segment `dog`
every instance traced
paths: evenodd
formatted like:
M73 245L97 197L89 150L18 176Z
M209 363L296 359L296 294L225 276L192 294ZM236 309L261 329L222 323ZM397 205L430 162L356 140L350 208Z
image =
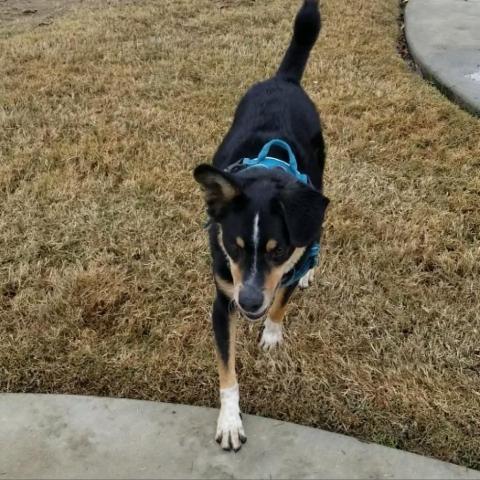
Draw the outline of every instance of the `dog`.
M235 309L249 321L266 317L260 344L265 350L282 343L282 323L288 301L297 285L307 286L312 277L315 256L318 249L325 212L329 201L322 193L325 148L319 115L313 103L300 84L310 52L319 35L321 24L318 0L305 0L295 19L293 37L276 74L268 80L254 84L242 98L236 110L231 127L214 155L213 165L201 164L194 169L194 177L204 192L209 219L208 228L216 292L212 314L212 321L218 361L221 407L217 423L216 440L224 450L238 451L246 440L239 407L239 390L235 370Z

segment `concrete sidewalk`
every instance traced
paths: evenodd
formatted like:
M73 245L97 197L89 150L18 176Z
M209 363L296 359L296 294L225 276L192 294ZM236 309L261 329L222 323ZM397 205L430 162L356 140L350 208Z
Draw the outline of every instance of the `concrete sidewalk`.
M406 37L409 49L415 61L425 76L436 83L442 91L455 101L474 114L480 115L480 0L409 0L405 13L405 19Z
M217 410L204 408L131 400L53 395L2 394L0 398L0 478L300 478L377 478L480 479L480 473L439 461L359 441L349 437L264 418L244 415L244 424L248 433L248 442L239 453L223 452L213 440Z

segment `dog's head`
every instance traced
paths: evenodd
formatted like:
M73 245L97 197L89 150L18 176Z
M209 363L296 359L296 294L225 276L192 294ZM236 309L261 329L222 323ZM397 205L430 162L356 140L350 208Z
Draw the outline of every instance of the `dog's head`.
M249 319L254 320L263 316L272 302L276 290L284 274L291 269L300 258L308 245L319 238L328 199L316 190L300 182L278 169L268 170L261 168L248 169L234 175L219 170L209 165L203 164L195 169L194 176L204 189L208 213L212 220L219 225L219 244L228 258L234 285L234 299L241 312Z

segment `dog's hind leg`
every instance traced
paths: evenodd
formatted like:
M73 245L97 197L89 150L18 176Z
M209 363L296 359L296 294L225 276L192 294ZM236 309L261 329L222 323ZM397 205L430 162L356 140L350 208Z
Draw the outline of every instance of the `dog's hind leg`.
M283 342L283 325L282 325L286 310L288 301L293 292L296 287L296 284L291 286L283 288L279 288L276 293L272 306L271 306L266 320L264 326L259 346L265 350L268 350L282 344Z
M313 283L314 277L314 270L313 268L309 270L308 270L304 276L300 279L298 284L300 288L305 289L303 288L307 288Z
M217 297L214 303L212 316L213 326L215 336L220 384L220 394L221 406L217 424L216 440L224 450L231 450L238 451L246 440L239 408L239 389L235 369L235 355L236 321L235 317L229 310L230 300L221 292L217 290Z

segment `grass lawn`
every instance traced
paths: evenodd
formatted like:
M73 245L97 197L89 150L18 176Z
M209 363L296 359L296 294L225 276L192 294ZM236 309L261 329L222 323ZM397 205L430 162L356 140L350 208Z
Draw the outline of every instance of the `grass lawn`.
M239 95L253 82L274 72L289 40L293 18L299 3L286 0L164 0L129 3L118 1L105 8L70 11L41 26L3 22L0 29L0 391L91 394L217 406L217 377L209 317L212 294L202 197L190 173L196 164L210 160L229 124ZM313 288L295 296L286 320L286 343L282 350L266 355L256 347L261 325L239 324L238 366L242 408L245 412L311 425L480 469L480 124L411 71L397 53L399 7L397 0L324 0L322 7L324 29L311 57L304 83L322 114L328 148L325 192L331 201L326 224L321 265Z

